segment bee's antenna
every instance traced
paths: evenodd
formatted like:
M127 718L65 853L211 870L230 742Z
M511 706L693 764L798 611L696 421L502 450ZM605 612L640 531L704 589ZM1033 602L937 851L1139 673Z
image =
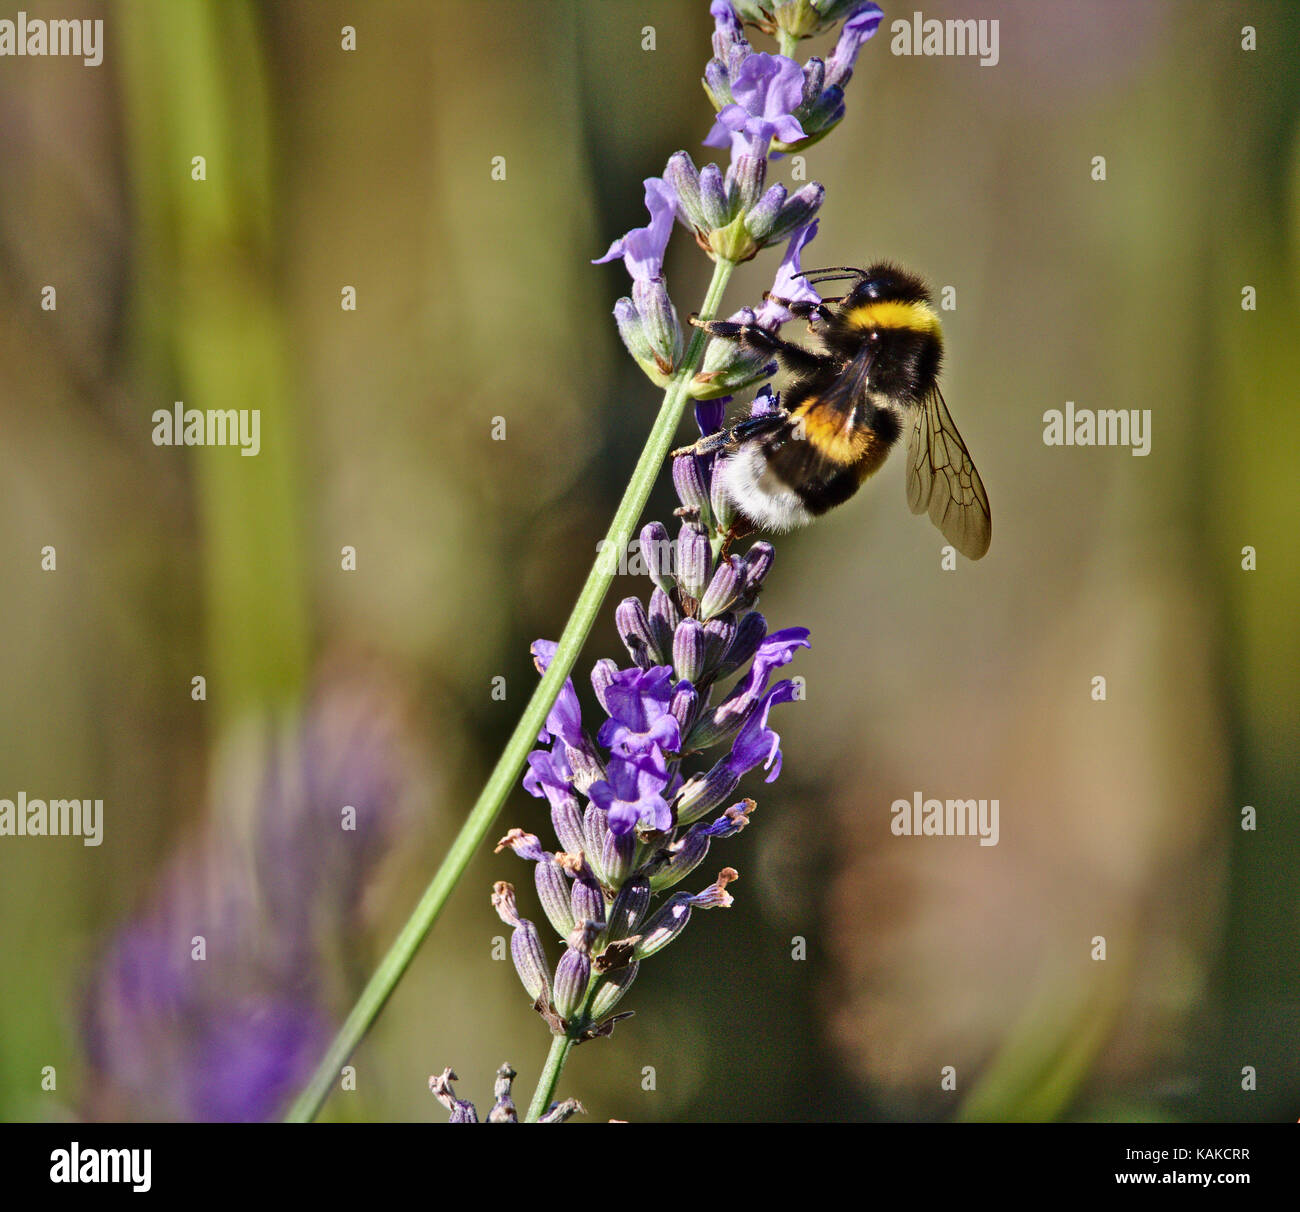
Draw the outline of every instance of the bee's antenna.
M854 267L830 267L822 269L803 272L795 276L801 277L810 283L849 278L863 279L868 275L863 269Z

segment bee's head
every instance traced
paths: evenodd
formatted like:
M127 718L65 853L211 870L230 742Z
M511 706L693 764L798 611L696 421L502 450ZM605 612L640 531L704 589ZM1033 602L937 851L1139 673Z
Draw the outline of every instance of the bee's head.
M931 298L928 289L919 277L888 263L880 263L858 272L862 275L845 302L849 307L874 302L931 303Z

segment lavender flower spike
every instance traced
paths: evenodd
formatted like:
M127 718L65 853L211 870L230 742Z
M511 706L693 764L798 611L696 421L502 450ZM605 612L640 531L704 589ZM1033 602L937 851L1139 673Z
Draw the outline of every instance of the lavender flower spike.
M551 1099L569 1048L607 1035L628 1012L614 1012L641 968L686 929L694 910L729 907L733 867L700 893L668 891L748 825L755 804L737 789L761 767L769 784L782 772L783 754L777 718L801 697L798 679L772 680L810 642L806 627L773 630L756 607L774 566L774 544L738 537L723 474L730 453L723 442L706 442L674 452L673 483L681 503L676 540L659 520L646 523L639 534L648 597L625 597L614 611L615 634L627 651L623 663L604 657L590 671L601 719L587 726L571 683L566 684L528 761L525 789L548 798L562 851L551 855L533 835L512 829L504 844L533 866L539 899L564 943L552 980L534 930L498 888L498 910L516 928L512 944L524 983L555 1038L528 1115L530 1121L558 1122L576 1105ZM663 281L664 256L675 222L680 221L721 272L702 312L709 321L721 312L718 292L734 266L788 240L769 299L735 313L730 321L774 331L793 318L790 305L822 303L800 268L826 191L814 182L792 193L767 179L770 158L820 138L844 115L844 91L862 46L880 24L880 9L862 0L712 0L713 52L703 79L717 116L704 143L730 151L729 162L697 164L685 150L672 154L661 177L645 181L649 222L615 241L601 262L622 258L634 285L615 310L619 332L635 359L657 384L669 381L696 401L696 421L705 439L722 432L731 395L774 374L777 364L735 340L711 339L678 378L682 336ZM828 30L845 23L828 62L814 57L802 66L788 55L797 41ZM764 385L749 406L754 419L781 408L777 395ZM744 24L778 37L780 55L753 49ZM538 645L539 669L553 651Z
M753 800L735 804L711 824L691 824L732 800L742 778L761 765L773 780L781 770L780 736L771 725L772 708L797 699L791 680L769 688L770 675L809 643L806 628L788 628L768 635L763 616L752 610L773 564L772 544L756 541L747 552L715 562L709 546L723 524L706 505L715 495L717 459L689 454L690 465L673 475L686 516L673 553L666 528L653 521L641 533L646 572L653 585L648 608L637 598L624 599L614 614L632 661L626 668L604 659L593 668L592 685L606 718L596 730L594 749L571 683L566 685L535 750L529 757L528 789L549 798L566 853L551 856L534 835L512 829L501 844L535 865L537 890L549 920L567 939L552 983L534 926L518 915L510 885L499 884L493 903L515 930L511 946L525 986L553 1033L578 1042L606 1035L621 1015L607 1016L632 982L642 960L658 952L687 926L692 909L730 905L726 884L736 876L730 867L702 894L677 894L651 914L652 893L671 887L704 860L712 842L735 836L747 822ZM688 754L732 740L728 752L703 770L687 771ZM811 235L811 227L790 243L784 271L794 292L799 253ZM721 406L700 405L701 431L715 432L725 418ZM581 745L585 760L604 772L583 786L572 760ZM712 686L721 676L741 673L733 689L712 707ZM553 645L534 644L539 671L553 658ZM765 394L753 405L756 412L778 406ZM565 879L572 880L569 900L564 900Z

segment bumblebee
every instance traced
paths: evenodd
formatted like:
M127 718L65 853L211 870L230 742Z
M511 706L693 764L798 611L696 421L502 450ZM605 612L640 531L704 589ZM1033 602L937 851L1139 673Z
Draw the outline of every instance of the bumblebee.
M948 541L971 560L982 558L991 543L991 513L984 486L937 386L943 350L940 322L927 287L918 277L884 262L865 269L841 267L801 275L811 283L850 279L854 284L846 296L810 302L772 298L797 318L805 319L822 348L809 350L759 326L728 321L693 322L713 337L734 340L767 357L774 357L794 379L784 392L784 407L740 422L678 453L721 453L722 488L749 529L783 532L803 525L853 496L865 479L878 470L905 429L908 433L907 499L913 513L926 512ZM746 532L733 527L733 538Z

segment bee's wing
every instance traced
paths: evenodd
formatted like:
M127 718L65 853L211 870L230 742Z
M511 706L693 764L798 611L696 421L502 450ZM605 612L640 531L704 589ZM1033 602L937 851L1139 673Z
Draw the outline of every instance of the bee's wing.
M991 537L991 513L984 486L940 393L936 386L916 409L908 447L907 493L909 506L915 514L928 509L930 518L948 540L964 555L972 560L981 558L988 550Z

